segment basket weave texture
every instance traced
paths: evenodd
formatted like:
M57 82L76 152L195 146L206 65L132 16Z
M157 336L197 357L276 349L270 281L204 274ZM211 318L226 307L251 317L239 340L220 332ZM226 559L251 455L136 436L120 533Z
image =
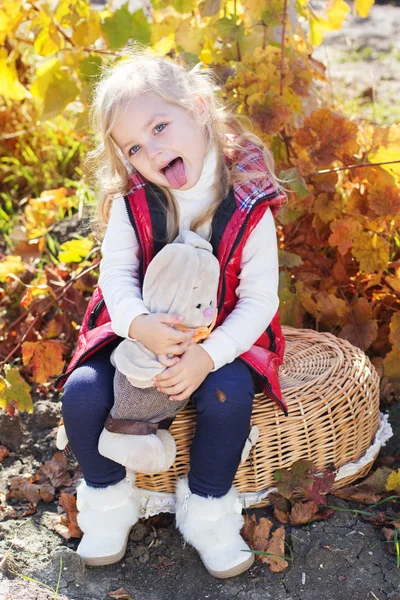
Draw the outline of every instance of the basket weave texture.
M289 416L285 417L272 400L260 393L255 396L251 425L257 425L260 432L259 439L246 462L239 467L234 484L240 492L254 492L264 490L274 485L274 471L279 468L287 468L295 461L301 459L312 460L319 470L332 463L338 468L361 457L371 444L378 429L379 415L379 376L366 355L347 341L338 338L328 333L321 333L311 330L283 327L286 344L285 360L280 372L280 378L283 395L288 405ZM148 490L173 493L177 478L186 475L189 470L189 456L190 444L195 431L196 411L190 402L179 414L169 430L176 440L177 456L175 463L168 471L155 475L137 475L137 485ZM367 474L372 466L373 460L355 474L335 482L334 488L342 487Z

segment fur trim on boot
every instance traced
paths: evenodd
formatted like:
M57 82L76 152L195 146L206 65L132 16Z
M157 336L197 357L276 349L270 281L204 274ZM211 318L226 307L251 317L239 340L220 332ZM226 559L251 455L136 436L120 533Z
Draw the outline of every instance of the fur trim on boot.
M186 542L190 543L197 550L204 565L211 574L218 578L226 578L235 576L247 570L254 563L254 556L240 534L244 521L237 491L233 486L225 496L218 498L211 497L205 498L191 493L188 486L187 478L177 481L176 492L176 523Z
M79 526L84 534L78 547L77 552L86 564L92 566L101 566L115 563L119 561L125 553L131 527L138 521L140 513L140 498L132 483L127 478L115 484L102 488L89 487L83 479L77 489L77 507L79 511L77 518Z
M166 430L158 429L156 434L142 435L137 435L114 433L107 430L103 429L99 439L98 449L100 454L110 459L123 465L129 469L136 472L148 474L153 474L168 470L175 461L176 455L176 445L173 436Z

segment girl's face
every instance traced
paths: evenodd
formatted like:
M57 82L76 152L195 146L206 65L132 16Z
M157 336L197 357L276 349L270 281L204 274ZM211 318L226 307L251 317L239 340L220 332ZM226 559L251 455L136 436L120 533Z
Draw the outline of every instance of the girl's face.
M189 190L199 181L208 147L208 136L205 125L198 123L193 116L180 107L168 103L160 97L150 93L146 93L137 98L128 105L111 132L112 137L124 155L143 177L156 184L173 189ZM200 98L193 98L203 114L206 110L204 101Z

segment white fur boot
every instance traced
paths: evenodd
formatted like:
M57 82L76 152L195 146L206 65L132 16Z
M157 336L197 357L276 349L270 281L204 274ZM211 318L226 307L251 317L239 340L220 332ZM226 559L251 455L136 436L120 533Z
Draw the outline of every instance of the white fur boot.
M125 553L130 531L133 525L138 521L140 513L140 498L132 483L127 478L115 484L102 488L89 487L83 479L77 489L77 507L79 512L77 518L79 526L84 534L78 547L77 552L86 564L92 566L101 566L115 563L121 559Z
M244 519L241 513L242 509L238 498L238 494L234 486L225 496L218 498L211 497L205 498L191 493L188 486L187 478L178 481L176 488L176 521L177 527L186 541L196 548L204 565L210 574L218 578L226 578L235 576L247 570L254 563L254 556L240 534Z
M158 473L169 469L175 461L176 455L176 445L173 436L166 430L158 429L156 434L142 435L138 435L114 433L107 430L103 429L99 439L98 449L100 454L126 467L130 470L141 473L150 474Z

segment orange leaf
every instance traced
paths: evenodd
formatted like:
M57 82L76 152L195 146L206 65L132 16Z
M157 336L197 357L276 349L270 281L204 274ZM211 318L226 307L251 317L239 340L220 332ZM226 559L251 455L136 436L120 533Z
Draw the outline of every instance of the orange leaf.
M132 599L131 595L122 587L113 592L109 592L108 595L109 597L114 599L117 600L132 600Z
M362 231L362 227L360 223L350 218L340 219L333 222L330 225L332 232L328 241L331 246L338 246L339 251L343 256L350 249L353 243L353 237Z
M5 446L1 445L0 446L0 462L1 462L9 455L10 451Z
M285 570L288 566L288 562L284 559L284 549L285 531L284 526L280 527L272 533L271 539L267 550L271 555L266 556L262 556L262 562L267 563L269 566L271 572L281 572Z
M294 138L296 145L307 150L312 161L318 166L330 166L335 160L339 160L344 163L348 163L357 151L358 147L356 136L358 128L356 124L349 119L327 108L322 108L314 111L311 116L305 119L303 128L296 131Z
M270 533L272 526L272 522L267 518L262 517L256 526L254 531L253 542L253 549L259 551L267 551L269 540Z
M377 337L378 329L377 319L373 319L371 307L366 298L360 298L351 308L351 322L345 325L340 332L339 337L346 339L354 345L364 351L368 348Z
M79 527L77 520L77 516L78 512L75 497L71 495L64 492L60 494L59 502L62 507L66 513L66 524L71 537L80 538L82 537L82 532Z
M34 380L38 383L46 383L51 376L55 376L61 373L64 365L62 358L64 347L62 343L54 341L48 340L36 342L23 342L22 349L23 364L28 366L32 372Z
M319 510L318 504L312 500L308 502L301 502L295 503L292 509L290 516L290 520L291 524L296 525L308 524L310 522L314 520L313 517Z

